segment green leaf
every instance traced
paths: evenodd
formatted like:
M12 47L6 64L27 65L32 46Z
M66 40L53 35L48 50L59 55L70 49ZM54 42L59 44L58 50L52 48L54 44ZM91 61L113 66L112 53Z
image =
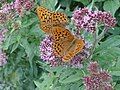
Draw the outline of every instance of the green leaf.
M110 38L103 42L96 48L95 53L97 53L101 51L103 51L109 48L115 47L119 45L120 45L120 36L119 35L115 35L117 36L114 36Z
M114 29L111 29L107 32L109 32L114 35L120 35L120 27L114 27Z
M120 84L118 84L114 87L115 89L116 90L120 90Z
M119 68L120 71L120 56L119 54L118 61L116 63L116 67Z
M34 82L38 89L39 88L40 90L41 86L41 83L37 81L34 81Z
M102 2L106 0L104 0L95 0L95 2Z
M74 83L70 85L70 90L82 90L84 89L80 89L80 87L83 83L82 79L81 81L80 79L79 81Z
M22 22L21 20L22 23L21 24L22 28L24 28L28 27L34 23L38 22L38 20L37 16L34 15L34 17L29 17L27 16L23 17Z
M32 60L34 56L33 50L31 46L28 42L26 38L22 38L24 39L21 39L21 46L24 48L28 58L31 68L30 72L33 73L33 65ZM31 75L32 75L32 74L31 73Z
M24 47L25 51L26 52L28 57L31 58L33 57L33 52L31 47L26 38L22 38L24 39L21 39L21 45Z
M16 44L13 44L12 48L11 53L16 49L18 48L19 43L14 43Z
M64 7L69 7L71 3L72 0L59 0L60 5Z
M55 10L55 7L58 1L59 0L42 0L41 5L47 8L52 11L53 10Z
M73 74L66 77L65 75L64 78L60 78L59 82L62 83L67 84L68 83L75 82L81 79L82 79L83 75L83 72L82 71L74 73Z
M105 11L110 12L114 17L114 15L116 11L120 6L120 1L118 0L107 0L104 2L104 6L103 7Z
M111 75L120 76L120 71L111 71L110 73Z
M13 44L14 43L18 42L18 38L21 36L18 34L17 33L19 32L15 31L13 33L9 33L5 40L5 42L3 44L3 49L6 50L10 47L9 46Z
M80 2L84 4L85 5L89 4L89 1L87 0L72 0L75 1Z

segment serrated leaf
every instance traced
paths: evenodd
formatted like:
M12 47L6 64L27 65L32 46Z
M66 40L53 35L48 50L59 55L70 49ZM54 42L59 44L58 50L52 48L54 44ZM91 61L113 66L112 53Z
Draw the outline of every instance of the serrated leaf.
M103 7L105 11L110 12L114 17L114 15L116 11L120 6L120 1L118 0L107 0L104 2L104 6Z

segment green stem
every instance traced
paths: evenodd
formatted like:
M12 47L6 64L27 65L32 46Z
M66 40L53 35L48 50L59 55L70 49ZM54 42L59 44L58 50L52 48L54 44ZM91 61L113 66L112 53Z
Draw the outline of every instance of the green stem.
M98 42L102 40L101 39L105 36L103 35L107 32L107 28L104 28L101 33L98 37Z
M90 56L89 54L88 60L91 61L93 53L94 53L96 46L98 43L98 34L99 30L97 26L97 23L96 25L96 30L93 35L94 38L93 45L90 51Z
M107 28L104 28L100 34L98 35L99 30L100 29L96 28L96 32L94 34L94 40L93 45L90 51L90 57L89 55L88 60L91 60L92 58L92 56L95 50L96 46L97 45L100 40L101 42L101 40L104 36L105 32L106 34Z
M88 7L91 11L94 5L94 2L96 1L93 0L92 1L87 7Z

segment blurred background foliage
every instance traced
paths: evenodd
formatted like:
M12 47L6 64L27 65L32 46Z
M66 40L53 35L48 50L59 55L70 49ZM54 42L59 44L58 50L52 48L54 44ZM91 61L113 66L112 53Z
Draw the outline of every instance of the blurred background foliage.
M72 14L75 9L82 8L88 6L89 8L92 4L92 0L34 0L34 4L31 10L30 11L26 11L22 17L15 17L15 19L8 22L5 27L7 27L9 31L8 31L6 36L5 41L2 46L8 57L7 61L9 62L5 65L6 66L0 67L0 90L84 90L84 86L82 82L82 77L86 75L84 71L85 71L83 67L83 69L73 68L68 68L60 66L58 67L51 67L47 64L43 62L40 58L39 46L41 41L44 37L44 33L40 30L39 25L39 21L35 10L37 6L38 5L42 5L49 9L53 11L59 11L63 12L68 15L69 20L72 16ZM117 23L114 29L110 29L106 34L104 38L100 41L100 45L97 46L93 55L93 60L95 60L99 62L102 68L109 71L111 73L113 80L113 85L115 89L115 90L119 90L120 88L120 0L94 0L94 6L99 9L98 10L110 12L115 18L116 16ZM6 1L9 3L13 2L13 0L1 0L0 2L0 6L2 6L3 2ZM16 22L20 25L17 29L13 27Z

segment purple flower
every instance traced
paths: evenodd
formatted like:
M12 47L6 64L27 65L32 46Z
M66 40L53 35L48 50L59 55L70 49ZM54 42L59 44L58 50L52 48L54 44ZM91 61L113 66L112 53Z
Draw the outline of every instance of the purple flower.
M116 23L116 19L114 18L113 18L111 14L107 12L104 12L98 11L97 16L99 22L104 23L105 26L110 27L114 27Z
M25 6L26 10L30 10L31 9L33 5L31 1L27 0L27 3L26 1Z
M25 10L30 10L31 9L33 5L33 1L27 0L15 0L14 2L8 3L3 5L1 9L2 12L4 13L8 13L12 11L13 10L18 12L18 14L24 13L22 12Z
M5 53L0 49L0 66L2 66L6 64L7 62L7 57Z
M113 89L110 83L111 77L108 73L107 71L101 70L100 69L99 64L96 62L92 62L89 64L88 71L90 72L90 76L88 76L84 77L83 81L84 79L84 83L86 90L113 90Z
M83 67L82 63L87 57L88 59L89 53L90 55L89 49L90 51L90 45L88 46L89 43L87 42L86 41L85 46L82 52L79 53L73 57L69 64L73 67L78 68L82 68Z
M94 32L96 29L96 24L99 23L103 23L105 27L114 27L116 23L116 19L112 17L112 15L111 14L107 12L97 11L92 11L86 8L82 8L82 9L75 10L73 13L73 15L72 19L74 23L79 30L82 29L83 29L89 32Z
M8 13L12 10L14 9L13 2L11 3L6 3L1 7L1 11L4 13Z
M48 36L46 36L45 39L44 38L40 45L40 54L41 52L40 56L42 60L48 62L53 66L55 66L56 65L56 63L55 59L56 61L55 57L52 46L53 42L52 41L52 37ZM54 65L54 64L55 64L55 65Z
M88 69L91 74L95 74L98 73L99 69L99 66L97 62L90 62L90 66L89 64Z

